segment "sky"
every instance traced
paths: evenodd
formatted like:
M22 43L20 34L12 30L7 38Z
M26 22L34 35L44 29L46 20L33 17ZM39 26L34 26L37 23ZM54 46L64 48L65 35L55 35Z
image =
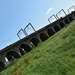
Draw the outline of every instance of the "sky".
M0 50L9 45L19 40L18 35L17 37L17 32L22 28L24 29L28 23L30 23L34 26L35 30L37 30L47 25L48 23L49 25L48 18L54 14L56 15L58 12L59 11L62 9L64 9L66 13L68 13L67 10L68 9L70 8L68 7L75 6L75 0L0 0ZM32 34L33 30L30 26L28 30L27 28L27 32L31 32ZM21 38L25 37L25 35L21 32L20 34Z

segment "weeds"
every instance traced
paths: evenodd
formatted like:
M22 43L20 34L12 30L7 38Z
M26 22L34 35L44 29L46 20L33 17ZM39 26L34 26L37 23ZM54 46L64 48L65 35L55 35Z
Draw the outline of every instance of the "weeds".
M39 46L38 46L32 50L30 50L32 51L28 53L23 56L17 61L12 62L12 64L9 64L7 67L7 69L1 72L0 75L75 75L75 40L74 42L75 38L75 21L73 22L65 28L64 28L60 31L44 42L43 43L39 43Z

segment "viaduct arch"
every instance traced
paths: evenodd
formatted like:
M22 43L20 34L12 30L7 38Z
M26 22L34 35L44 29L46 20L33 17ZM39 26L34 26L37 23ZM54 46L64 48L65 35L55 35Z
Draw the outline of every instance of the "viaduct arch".
M64 22L65 24L69 24L70 23L68 19L65 19Z
M73 17L70 16L69 19L70 23L71 22L74 20Z
M63 22L60 22L59 24L62 29L65 25Z
M37 46L40 41L38 38L33 38L29 41L31 42L35 45L33 46Z
M9 62L15 59L18 59L19 58L26 53L28 53L30 51L32 51L30 50L34 47L31 46L31 41L35 47L36 46L37 46L40 41L42 41L42 42L46 40L47 38L48 40L48 37L53 35L60 30L67 24L68 24L75 19L75 11L73 12L70 14L69 14L63 18L60 19L56 21L51 24L48 25L37 31L36 31L38 35L36 38L36 33L35 32L20 40L7 47L1 50L3 51L0 51L0 70L4 69L4 68L6 64L5 57L7 58Z
M29 45L26 44L22 44L20 45L20 49L24 50L26 53L29 52L32 49ZM21 51L21 50L20 50Z
M51 36L55 34L55 33L52 29L48 29L47 32L49 36Z
M54 29L57 33L60 29L60 27L58 25L54 25Z
M8 53L7 51L6 58L7 58L9 62L15 59L21 58L20 57L20 55L15 51L9 51Z
M48 39L48 37L45 33L41 33L40 36L40 38L42 42Z

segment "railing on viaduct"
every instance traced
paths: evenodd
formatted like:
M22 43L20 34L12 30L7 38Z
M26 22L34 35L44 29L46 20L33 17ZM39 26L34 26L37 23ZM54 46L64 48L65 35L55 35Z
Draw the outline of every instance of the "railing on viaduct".
M3 70L7 63L6 62L5 58L9 59L8 60L8 62L10 62L14 60L14 59L18 59L19 58L26 53L32 50L34 46L35 48L37 46L39 42L42 42L46 40L53 35L59 31L64 27L65 27L66 24L68 24L74 20L75 20L75 11L73 11L73 12L69 14L64 17L62 17L58 19L55 20L57 21L53 21L55 22L48 24L50 25L47 25L41 29L33 33L18 41L8 46L0 51L0 70ZM56 19L56 16L55 17Z

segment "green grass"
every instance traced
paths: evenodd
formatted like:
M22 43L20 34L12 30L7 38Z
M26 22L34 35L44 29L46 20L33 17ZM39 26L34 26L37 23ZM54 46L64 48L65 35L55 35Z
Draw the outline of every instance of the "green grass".
M38 46L32 50L31 51L20 58L14 61L10 64L8 65L4 71L0 72L0 75L75 75L75 21L74 21L68 25L65 26L67 27L65 27L60 31L44 42L39 44L39 46Z

